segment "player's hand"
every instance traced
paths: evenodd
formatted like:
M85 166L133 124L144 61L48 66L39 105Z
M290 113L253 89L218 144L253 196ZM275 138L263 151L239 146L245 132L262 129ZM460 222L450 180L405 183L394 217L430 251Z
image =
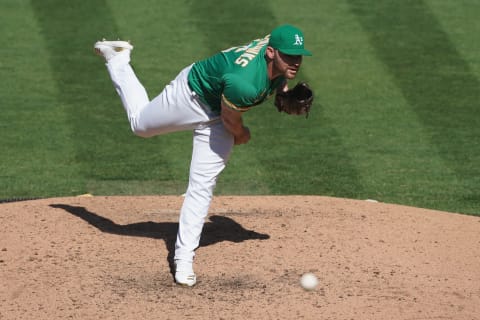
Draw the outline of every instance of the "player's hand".
M236 136L234 136L234 144L236 145L245 144L249 141L251 137L249 128L247 127L243 127L243 130L241 134Z

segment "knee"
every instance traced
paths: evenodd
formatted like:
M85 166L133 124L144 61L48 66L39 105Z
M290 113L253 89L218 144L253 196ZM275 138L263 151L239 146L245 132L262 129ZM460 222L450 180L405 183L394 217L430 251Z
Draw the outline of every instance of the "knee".
M213 186L207 186L195 187L190 184L186 191L185 198L185 202L194 204L195 209L200 211L207 210L213 197Z
M143 138L148 138L153 136L153 134L148 131L141 128L133 127L132 128L132 132L137 136Z
M138 120L137 122L135 118L130 120L131 128L132 132L137 136L144 138L148 138L153 136L154 134L153 132L144 126L139 125Z

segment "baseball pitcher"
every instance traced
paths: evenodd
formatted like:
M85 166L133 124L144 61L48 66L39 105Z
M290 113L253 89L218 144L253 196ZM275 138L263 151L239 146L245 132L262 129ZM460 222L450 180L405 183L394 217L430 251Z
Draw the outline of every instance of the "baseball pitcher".
M193 286L196 282L196 276L193 269L193 263L196 249L199 245L202 229L207 216L217 178L227 164L233 146L247 143L251 137L250 129L243 123L242 114L275 94L275 104L279 111L297 115L308 114L313 101L313 92L306 83L300 83L289 91L287 81L295 78L302 62L303 56L312 55L304 46L304 36L301 30L291 25L283 25L276 28L268 35L244 45L227 49L204 60L196 62L186 67L153 100L149 99L145 89L136 76L130 64L130 56L133 46L127 41L97 41L94 46L95 52L106 59L106 66L114 86L121 99L133 132L138 136L147 137L183 130L193 130L193 147L188 186L180 213L179 226L175 247L175 281L180 285Z

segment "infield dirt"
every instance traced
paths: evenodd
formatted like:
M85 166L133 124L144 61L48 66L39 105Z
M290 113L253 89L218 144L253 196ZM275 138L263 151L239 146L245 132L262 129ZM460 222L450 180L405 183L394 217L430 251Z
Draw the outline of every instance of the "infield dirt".
M147 196L143 197L79 197L47 199L0 204L0 319L336 319L480 319L480 217L470 216L381 203L314 196L214 197L195 262L198 284L193 288L180 287L174 284L170 266L178 224L178 214L183 198L179 196ZM314 272L321 282L315 291L304 291L299 284L299 279L304 272Z

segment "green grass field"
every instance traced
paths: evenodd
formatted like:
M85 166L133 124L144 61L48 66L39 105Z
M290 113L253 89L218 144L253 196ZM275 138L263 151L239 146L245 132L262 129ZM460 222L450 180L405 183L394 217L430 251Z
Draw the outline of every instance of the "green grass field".
M186 187L191 148L191 132L183 132L144 140L133 135L101 59L93 54L92 44L101 37L131 39L134 46L133 65L152 98L186 65L221 50L265 35L278 24L291 23L304 29L307 47L315 56L306 58L298 79L309 81L316 93L316 102L308 119L278 114L271 101L245 114L245 121L253 133L249 144L235 148L229 165L220 178L216 194L304 194L366 199L471 214L480 214L480 85L479 1L470 0L437 0L377 1L355 0L261 1L231 1L73 0L3 0L0 5L0 27L2 31L0 100L1 108L0 199L64 196L83 194L105 195L182 194Z

